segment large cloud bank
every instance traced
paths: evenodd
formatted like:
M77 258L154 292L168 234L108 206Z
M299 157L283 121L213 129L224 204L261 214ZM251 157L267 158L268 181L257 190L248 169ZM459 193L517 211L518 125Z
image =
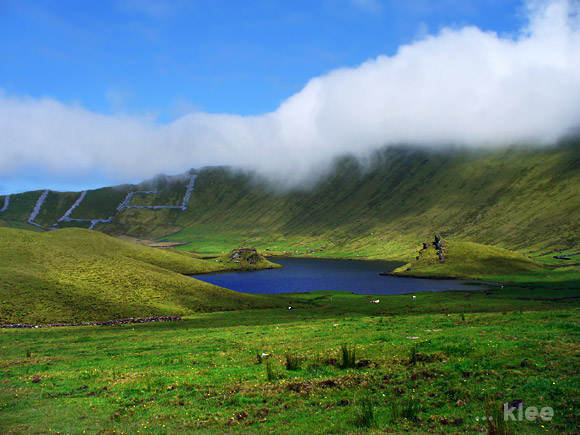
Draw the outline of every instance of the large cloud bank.
M291 187L324 170L333 157L347 153L363 156L379 147L390 144L407 144L431 147L453 144L480 147L491 147L514 143L551 143L580 125L580 7L577 1L555 0L528 3L529 23L519 34L505 37L470 27L442 32L401 48L395 56L372 59L355 68L339 69L313 79L298 93L290 97L275 112L250 117L194 112L164 126L144 117L103 115L91 112L78 105L63 104L51 98L37 99L0 94L0 178L22 166L39 167L54 173L100 171L122 178L147 177L159 172L175 173L206 165L225 164L256 170Z

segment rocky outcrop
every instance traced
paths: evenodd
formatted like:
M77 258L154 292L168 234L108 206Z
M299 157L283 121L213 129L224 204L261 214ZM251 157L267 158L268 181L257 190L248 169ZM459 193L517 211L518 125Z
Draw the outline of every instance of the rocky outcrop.
M434 240L433 244L435 247L439 260L440 264L445 262L445 240L440 237L439 235L435 234L434 236L435 242Z
M264 258L259 254L255 248L251 247L245 247L234 250L229 256L230 261L240 262L244 261L252 265L254 265Z

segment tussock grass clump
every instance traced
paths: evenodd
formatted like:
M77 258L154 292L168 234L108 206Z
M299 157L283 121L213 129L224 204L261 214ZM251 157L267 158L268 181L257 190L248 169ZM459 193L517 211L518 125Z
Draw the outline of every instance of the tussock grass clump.
M368 428L373 426L376 421L375 408L374 401L370 398L366 397L358 401L355 410L355 416L354 423L357 427L362 428Z
M340 366L342 369L353 368L356 366L356 346L351 346L343 345L341 346L340 361Z
M402 417L410 421L418 421L418 415L421 409L420 404L417 400L410 398L404 400L402 404L401 413Z
M416 364L419 359L419 354L418 349L416 345L413 345L410 350L409 355L409 363L412 365L416 365Z
M487 417L486 423L487 433L489 435L511 435L515 433L514 430L507 424L509 423L504 420L502 408L503 405L499 405L492 400L488 398L484 403L485 416Z
M323 354L319 354L307 359L305 362L305 369L312 375L322 375L332 373L332 367L338 366L337 358L335 357Z
M266 367L267 380L270 381L274 381L283 378L284 376L276 370L275 370L271 361L272 360L267 360L265 365Z
M418 400L410 397L392 401L390 407L390 412L392 420L395 421L403 419L414 422L418 420L418 416L421 410L420 404Z
M438 351L429 353L425 352L426 345L429 344L429 341L426 341L414 344L409 350L408 364L415 366L419 362L426 364L428 363L439 362L443 361L446 357L444 352Z
M302 361L298 356L296 353L287 353L285 356L285 361L286 359L285 365L287 370L291 371L295 371L300 369L302 362Z

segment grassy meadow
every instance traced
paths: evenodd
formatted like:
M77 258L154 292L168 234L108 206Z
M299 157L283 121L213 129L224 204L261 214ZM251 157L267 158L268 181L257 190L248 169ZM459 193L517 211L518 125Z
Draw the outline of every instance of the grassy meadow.
M541 300L558 295L558 290L537 288L530 291L512 284L500 289L465 292L418 293L415 301L408 295L382 297L379 304L369 304L369 297L342 292L323 292L293 295L294 310L279 308L193 314L180 322L135 325L19 330L1 330L0 425L2 433L62 434L287 433L574 433L580 426L580 299ZM503 403L522 398L526 406L554 408L553 420L503 422L500 412ZM539 300L520 300L522 292Z

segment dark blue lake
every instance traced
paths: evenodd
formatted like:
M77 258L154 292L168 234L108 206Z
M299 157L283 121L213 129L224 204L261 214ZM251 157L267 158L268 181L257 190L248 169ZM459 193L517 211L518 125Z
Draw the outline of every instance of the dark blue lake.
M423 291L465 290L474 290L482 287L467 284L461 281L453 280L437 280L414 278L386 276L380 276L379 272L388 272L401 265L401 263L380 261L342 260L307 258L276 258L271 261L281 264L284 268L249 272L233 272L199 275L194 275L195 278L209 283L240 292L270 294L317 291L324 290L342 290L359 294L380 295L399 294Z

